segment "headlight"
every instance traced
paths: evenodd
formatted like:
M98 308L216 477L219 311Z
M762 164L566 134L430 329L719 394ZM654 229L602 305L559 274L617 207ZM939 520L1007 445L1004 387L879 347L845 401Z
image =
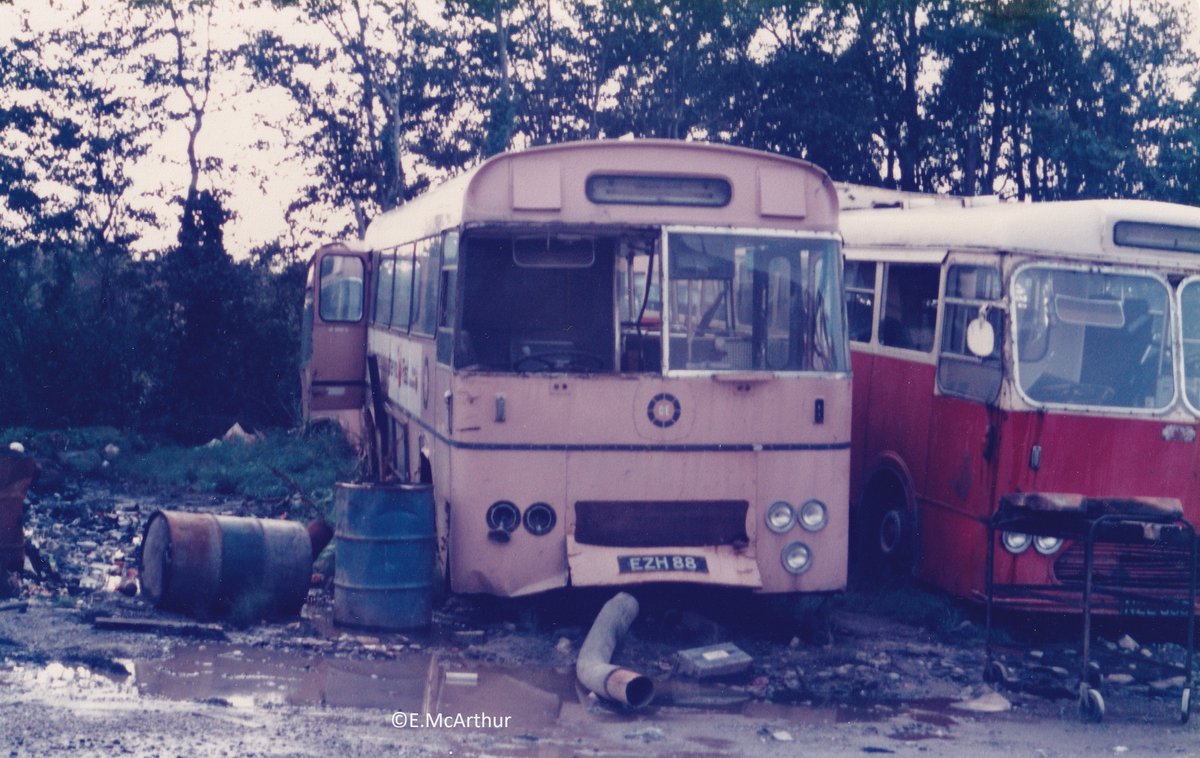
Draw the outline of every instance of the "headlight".
M498 530L512 533L521 522L521 513L515 504L509 501L497 501L490 506L486 513L487 526L492 530Z
M784 501L777 501L768 508L766 513L765 520L767 526L772 532L779 533L783 533L790 529L796 520L796 515L792 506L788 503Z
M1013 532L1004 532L1001 537L1002 544L1006 550L1015 555L1020 554L1027 550L1031 543L1031 538L1028 534Z
M789 573L798 575L803 573L811 567L811 561L812 557L810 548L802 542L793 542L783 549L781 556L782 564Z
M1038 536L1033 539L1033 546L1038 553L1044 556L1049 556L1057 552L1062 547L1062 541L1059 537L1042 536Z
M554 527L556 523L556 514L554 510L548 503L538 502L530 506L525 512L523 522L527 531L534 535L539 536L549 533Z
M820 500L813 499L807 501L801 506L798 519L801 526L806 530L812 532L821 530L827 524L827 510L824 504Z

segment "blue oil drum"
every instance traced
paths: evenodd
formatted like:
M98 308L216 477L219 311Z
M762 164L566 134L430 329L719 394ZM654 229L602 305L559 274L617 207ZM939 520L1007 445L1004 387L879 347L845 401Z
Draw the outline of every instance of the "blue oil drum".
M436 552L436 536L432 484L356 484L338 483L335 492L335 527L336 555L334 589L334 622L341 625L382 630L412 629L428 626L431 619Z

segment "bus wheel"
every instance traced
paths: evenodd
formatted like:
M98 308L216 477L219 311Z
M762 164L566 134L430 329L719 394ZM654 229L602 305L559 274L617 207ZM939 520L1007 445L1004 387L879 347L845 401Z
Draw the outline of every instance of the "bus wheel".
M911 573L913 535L913 521L903 496L896 492L894 485L876 491L868 514L869 520L864 529L865 554L867 574L881 580L895 580L904 578Z

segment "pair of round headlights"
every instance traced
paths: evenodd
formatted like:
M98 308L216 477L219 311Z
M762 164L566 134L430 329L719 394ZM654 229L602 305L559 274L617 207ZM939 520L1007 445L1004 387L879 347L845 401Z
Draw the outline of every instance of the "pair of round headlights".
M510 534L523 524L526 530L536 536L548 534L555 526L557 520L556 511L548 504L540 501L527 507L523 515L518 507L511 501L502 500L492 504L486 512L487 525L490 531Z
M1062 538L1041 535L1035 536L1018 532L1004 532L1001 536L1001 543L1008 552L1014 555L1019 555L1025 552L1032 545L1036 552L1044 556L1051 556L1060 549L1063 543Z
M789 503L785 501L775 501L767 510L765 517L766 526L773 532L781 534L789 530L797 523L806 531L815 532L821 530L827 524L828 514L826 506L820 501L816 499L809 499L797 510Z

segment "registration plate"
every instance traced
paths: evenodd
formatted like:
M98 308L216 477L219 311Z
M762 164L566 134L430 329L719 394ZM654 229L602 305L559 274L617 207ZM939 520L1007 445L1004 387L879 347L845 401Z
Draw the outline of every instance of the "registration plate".
M706 558L699 556L664 554L662 555L618 556L619 573L648 573L676 571L677 572L708 573Z

